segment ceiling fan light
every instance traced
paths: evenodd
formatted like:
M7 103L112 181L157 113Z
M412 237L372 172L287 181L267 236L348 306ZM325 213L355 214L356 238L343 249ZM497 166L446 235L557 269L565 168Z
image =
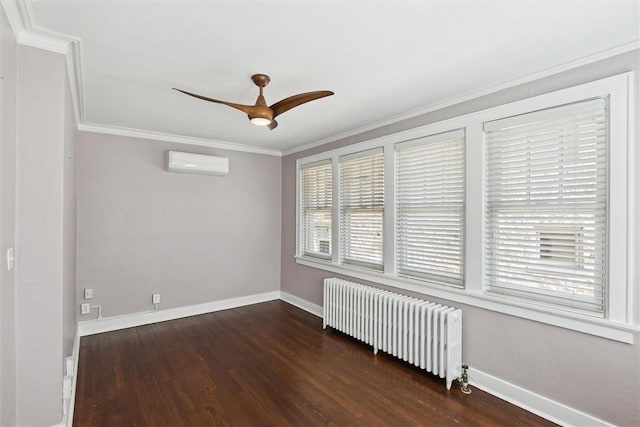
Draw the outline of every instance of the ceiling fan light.
M267 118L257 117L253 118L251 118L251 122L255 125L260 126L266 126L270 124L271 122L271 120Z

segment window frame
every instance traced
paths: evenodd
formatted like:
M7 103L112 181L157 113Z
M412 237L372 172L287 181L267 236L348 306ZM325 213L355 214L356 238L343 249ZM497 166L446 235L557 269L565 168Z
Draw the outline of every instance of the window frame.
M400 265L400 254L396 246L395 259L399 277L404 277L415 278L419 280L431 280L444 286L450 286L460 288L464 288L465 279L464 275L465 259L465 222L466 182L465 174L466 168L466 161L465 157L466 149L466 138L464 129L455 129L448 132L430 135L422 138L407 141L395 144L395 169L393 172L396 177L396 192L402 184L398 179L400 168L400 157L402 153L417 148L427 150L430 144L440 144L445 141L461 140L462 150L461 154L462 166L462 181L460 190L462 194L461 219L461 227L458 231L459 237L461 234L459 260L461 270L458 277L455 273L437 272L434 270L431 272L421 272L417 270L412 270L408 268L402 269ZM401 224L396 217L396 245L402 236L399 230ZM398 215L402 209L399 202L400 194L396 194L396 215ZM409 211L413 208L409 207L405 210ZM442 186L438 189L442 190Z
M330 240L330 250L326 255L320 252L316 253L308 251L306 243L308 236L306 233L308 232L304 226L304 218L305 210L303 204L304 201L302 197L300 200L300 213L296 216L300 216L300 232L297 234L299 238L299 245L304 256L326 260L331 259L331 254L333 250L334 242ZM305 170L326 166L331 166L331 159L326 159L315 162L306 164L298 170L298 184L301 189L303 188L304 175L303 174ZM332 231L334 218L333 217L333 194L331 200L332 205L331 208L331 227L330 234ZM331 188L333 191L333 173L331 179L332 183Z
M349 212L358 211L362 208L345 208L342 203L342 186L344 182L343 175L345 171L344 164L353 161L357 161L370 158L376 156L382 156L383 168L382 173L383 175L382 186L383 184L382 207L369 207L370 210L380 214L380 218L382 225L382 233L384 230L384 218L385 214L384 209L384 153L382 149L371 149L345 155L339 157L340 170L339 171L340 180L338 185L340 193L340 204L339 208L340 216L338 219L339 223L339 230L342 231L345 217L349 216ZM381 233L380 240L381 247L380 254L382 259L380 264L362 259L351 258L347 256L345 249L348 246L347 235L340 233L340 264L359 266L363 268L372 269L378 271L384 271L384 237ZM375 198L375 188L371 192L372 198Z
M571 229L560 232L548 231L553 225L521 211L522 206L526 206L539 214L546 215L547 220L559 227L567 227L564 215L573 211L574 206L586 210L585 198L576 202L570 197L565 200L559 195L570 196L579 194L570 188L564 189L562 185L566 172L582 166L570 162L570 166L558 163L554 164L556 176L545 174L545 185L552 181L559 185L555 190L548 187L535 187L535 195L523 199L522 195L516 196L508 190L505 194L500 188L485 187L485 213L490 221L485 223L485 244L489 252L485 252L485 256L494 251L494 262L487 260L485 267L485 286L489 292L503 298L512 298L548 306L555 306L559 309L606 319L608 263L607 238L609 232L606 208L590 207L594 216L593 251L594 256L602 249L606 252L602 264L595 262L592 273L578 276L586 280L593 278L593 296L570 294L565 290L545 288L545 284L553 286L551 281L542 282L540 287L512 283L517 280L529 282L538 271L548 280L550 275L556 274L556 285L567 277L569 288L577 285L563 268L575 266L571 260L563 266L557 258L552 264L551 256L545 261L537 261L530 250L520 257L521 247L515 248L508 247L512 237L510 230L495 226L500 217L511 225L516 223L506 217L523 220L537 231L539 248L539 254L543 253L541 236L551 234L569 236L572 230L575 253L579 252L579 246L575 245L584 234ZM606 175L599 177L592 194L601 203L606 201L609 190L607 163L610 143L608 120L609 101L607 96L581 101L499 119L495 122L485 122L486 154L492 151L494 155L485 159L485 180L492 174L500 175L503 165L498 154L509 155L509 146L505 151L501 139L506 137L499 128L507 126L509 138L516 138L520 150L526 150L529 162L533 158L532 169L519 169L515 180L507 175L513 172L513 164L507 164L506 180L502 183L508 187L517 181L537 184L540 156L546 156L549 150L566 148L563 144L568 143L577 150L581 143L596 144L605 149L590 167L598 167L597 171L607 171ZM605 125L605 131L601 141L580 142L579 137L564 139L567 124L570 119L573 124L577 114L596 114L600 115L601 124ZM496 274L516 274L520 279L502 280L495 287L491 277ZM534 136L534 142L518 139L529 132L541 132L545 129L544 138ZM551 126L558 132L557 126L563 126L562 141L557 137L549 138ZM536 124L533 131L528 123L523 131L520 124L533 120ZM563 210L559 212L553 208L553 204L560 204ZM499 233L502 237L489 237L492 230ZM546 253L552 253L552 244L547 244ZM521 240L531 243L532 234ZM597 236L601 230L605 236L600 241ZM511 258L516 252L520 258L516 261ZM490 138L491 132L497 132L499 136ZM551 163L547 162L545 166L547 174ZM540 140L545 151L541 155ZM518 231L527 235L527 229ZM582 221L589 222L579 217L575 221Z
M340 263L339 245L334 245L331 260L312 259L300 253L300 187L296 188L296 263L425 295L532 320L627 343L633 343L634 337L639 330L633 305L633 280L637 261L633 257L633 231L637 225L634 221L634 195L639 184L633 181L635 175L633 127L633 73L629 72L494 107L366 141L326 151L296 160L296 173L298 178L302 165L329 158L332 163L333 192L332 241L339 242L339 192L339 157L365 150L381 147L384 151L385 199L383 229L383 248L384 268L383 272ZM499 119L602 96L609 96L609 128L608 207L609 219L607 227L609 262L607 318L603 319L555 310L551 307L532 305L525 302L500 298L487 293L484 270L484 234L485 190L484 180L485 148L484 123ZM395 144L461 128L465 129L466 143L466 182L464 266L465 287L460 289L443 286L432 281L397 275L396 267Z

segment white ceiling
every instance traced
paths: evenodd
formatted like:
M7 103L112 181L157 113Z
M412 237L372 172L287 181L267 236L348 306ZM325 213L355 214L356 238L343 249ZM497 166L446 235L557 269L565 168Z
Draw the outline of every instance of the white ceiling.
M639 41L639 1L469 2L351 2L341 1L291 2L199 1L27 0L32 28L79 39L81 119L86 123L209 139L284 151L417 110L458 99L594 55L614 50L628 49ZM170 90L173 86L215 98L252 105L258 93L249 76L255 73L268 73L272 79L265 92L268 105L296 93L318 90L333 90L336 95L303 105L278 117L279 127L273 131L251 125L245 114L227 107L198 100Z

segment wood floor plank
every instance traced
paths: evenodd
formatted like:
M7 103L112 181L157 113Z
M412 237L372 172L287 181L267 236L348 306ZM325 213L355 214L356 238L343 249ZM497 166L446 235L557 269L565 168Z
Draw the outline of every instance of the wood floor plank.
M383 426L455 425L476 426L503 425L542 426L554 424L476 389L469 395L463 395L455 386L448 392L443 380L383 353L373 354L371 347L330 329L322 330L321 319L281 301L271 302L81 338L74 421L75 426Z

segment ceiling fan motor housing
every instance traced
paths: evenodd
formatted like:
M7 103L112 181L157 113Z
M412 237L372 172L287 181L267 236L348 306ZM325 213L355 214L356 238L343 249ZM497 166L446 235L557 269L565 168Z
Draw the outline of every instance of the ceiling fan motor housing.
M262 118L266 119L270 121L273 119L273 111L268 106L264 105L257 105L252 108L252 109L248 116L250 120L256 118Z

